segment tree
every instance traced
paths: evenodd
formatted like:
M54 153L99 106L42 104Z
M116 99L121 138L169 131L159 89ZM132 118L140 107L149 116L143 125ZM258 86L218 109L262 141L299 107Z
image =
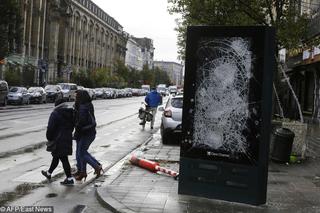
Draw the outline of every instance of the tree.
M108 68L98 68L98 69L91 71L89 75L93 85L93 87L98 87L107 86L108 80L110 78L111 74L111 70Z
M228 0L168 0L169 6L169 12L172 14L179 14L182 16L176 29L178 32L178 49L179 55L183 60L185 49L186 30L188 25L215 25L236 26L255 25L274 26L277 31L277 43L279 48L283 47L289 49L299 46L305 38L308 19L306 15L300 13L297 1L287 0L236 0L232 1Z
M22 30L21 29L21 18L20 14L19 5L20 1L12 0L1 0L0 9L1 18L0 27L0 60L1 60L5 57L11 52L19 51L19 49L17 49L21 47L22 36L21 35Z
M154 70L154 83L152 84L156 85L161 84L171 85L171 83L170 79L168 75L165 71L162 70L157 67Z
M12 86L16 86L20 85L21 74L19 70L15 68L8 67L6 71L5 72L5 80L7 81L8 85Z
M141 79L139 80L142 80L142 84L154 85L154 72L153 74L152 70L149 69L148 66L144 65L143 69L140 73Z
M291 0L236 0L232 1L226 0L168 0L170 13L175 14L173 13L181 14L182 17L176 29L178 32L178 38L179 54L182 59L184 59L185 48L186 30L188 25L209 25L242 26L249 25L272 26L276 29L276 44L275 58L277 58L279 48L293 49L302 45L303 41L305 38L309 20L310 20L306 14L301 14L299 1ZM287 83L296 101L300 116L300 120L303 121L300 104L295 94L289 81L287 80ZM279 67L283 78L286 79L285 72L280 65ZM275 79L277 83L278 73L275 73L276 78Z
M74 74L72 76L71 81L77 83L75 84L80 85L86 87L93 87L93 83L92 80L86 70L81 69L77 72L73 72Z

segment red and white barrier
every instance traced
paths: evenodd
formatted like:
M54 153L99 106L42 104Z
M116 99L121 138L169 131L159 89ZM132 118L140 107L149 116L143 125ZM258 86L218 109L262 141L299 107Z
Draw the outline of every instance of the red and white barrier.
M160 164L158 163L144 159L137 158L137 157L133 155L130 159L130 162L135 165L140 166L138 167L144 168L152 172L157 172L156 167L157 166Z
M175 177L179 175L180 174L174 171L163 167L157 166L155 168L156 170L164 173L169 175L173 177Z
M159 163L144 159L138 158L137 157L133 155L132 157L131 155L130 162L133 164L138 166L142 168L144 168L150 171L155 173L159 171L169 175L175 178L180 174L172 170L159 166Z

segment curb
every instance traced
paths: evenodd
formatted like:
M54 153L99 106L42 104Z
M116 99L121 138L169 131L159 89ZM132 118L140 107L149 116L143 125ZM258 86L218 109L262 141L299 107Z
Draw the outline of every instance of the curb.
M129 151L129 153L124 154L119 160L113 163L108 166L104 167L103 168L104 171L107 171L117 164L119 162L124 159L126 159L127 156L135 150L142 146L144 143L149 142L152 138L152 136L150 136L145 142L136 146L133 150ZM84 182L82 183L81 188L83 188L90 184L95 180L98 180L102 178L100 177L104 177L103 176L102 174L99 178L94 177L96 176L91 176L91 179L89 175L88 176L89 178ZM61 172L56 174L56 176L58 176L64 174L64 173L63 169ZM87 173L90 174L92 172L91 169L90 172ZM75 166L75 163L74 165L71 166Z
M133 213L135 212L120 202L110 196L102 196L103 193L101 188L96 188L95 194L99 203L104 207L113 212L118 213ZM111 166L110 167L110 168L117 164L118 163L128 158L128 156L132 154L134 152L139 148L143 146L148 144L153 138L153 135L150 136L150 137L145 140L145 141L130 152L127 154L116 163ZM118 178L118 176L121 174L118 174L109 181L111 182ZM106 187L101 187L104 188Z
M101 195L101 193L99 189L97 189L95 193L98 201L102 206L115 213L132 213L136 212L132 210L120 202L110 196L104 196L104 199Z

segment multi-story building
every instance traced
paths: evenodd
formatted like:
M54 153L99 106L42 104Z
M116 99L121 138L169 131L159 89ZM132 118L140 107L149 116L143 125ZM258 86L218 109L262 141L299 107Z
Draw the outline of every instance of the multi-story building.
M301 47L296 49L287 51L287 58L286 62L288 66L287 73L294 90L299 100L304 117L308 119L309 118L314 121L319 122L320 117L320 113L319 109L320 105L320 43L320 5L318 0L308 0L304 1L301 1L301 13L307 13L312 16L312 18L307 32L306 39ZM285 108L286 117L298 118L298 114L297 105L289 89L288 89L283 96L283 101Z
M126 48L127 48L125 59L125 65L129 67L137 70L140 71L143 69L143 62L142 48L139 43L138 43L134 40L132 36L130 36L127 42Z
M183 65L175 62L163 61L154 61L154 67L157 67L167 73L170 79L173 84L179 86L183 85Z
M141 71L145 65L150 69L154 68L153 67L153 62L154 50L153 43L152 39L146 38L147 37L141 38L137 38L133 36L130 36L129 40L127 42L127 49L126 54L125 63L127 66L135 69Z
M116 60L120 60L124 61L126 48L127 36L120 24L90 0L19 0L22 17L22 38L21 47L15 49L18 50L8 56L6 61L20 67L21 71L33 70L35 77L35 83L40 84L45 82L50 83L62 78L69 79L72 72L76 72L80 69L92 70L96 68L105 67L113 68L113 64Z
M142 58L143 62L143 65L147 65L149 69L151 69L153 68L153 64L154 52L155 49L153 45L153 40L149 38L143 37L145 38L137 38L133 37L134 40L140 45L141 49Z

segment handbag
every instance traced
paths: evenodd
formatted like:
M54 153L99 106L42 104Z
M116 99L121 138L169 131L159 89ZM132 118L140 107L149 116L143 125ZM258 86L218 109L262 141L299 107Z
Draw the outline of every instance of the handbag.
M90 119L89 123L81 128L81 131L84 131L89 130L96 127L96 122L94 117L90 112L89 110L88 114L89 112L89 121Z
M46 144L47 148L45 149L49 152L52 152L56 150L56 141L54 140L50 140L52 141L47 141Z

